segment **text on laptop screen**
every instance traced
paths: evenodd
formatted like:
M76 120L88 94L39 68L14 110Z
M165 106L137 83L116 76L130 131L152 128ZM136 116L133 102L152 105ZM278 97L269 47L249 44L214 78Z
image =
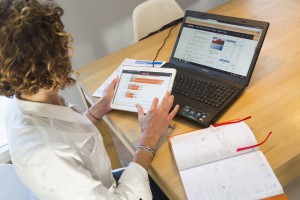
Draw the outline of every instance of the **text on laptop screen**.
M244 78L246 77L252 61L262 30L260 27L251 27L243 25L230 24L220 21L204 19L199 19L191 17L187 17L182 29L182 31L174 55L174 59L181 62L185 62L212 68L218 70L225 72L233 76Z

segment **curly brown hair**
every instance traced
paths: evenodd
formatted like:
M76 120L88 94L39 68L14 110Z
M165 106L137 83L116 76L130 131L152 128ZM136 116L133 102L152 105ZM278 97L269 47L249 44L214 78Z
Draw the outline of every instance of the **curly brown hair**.
M64 30L64 26L61 20L63 13L63 9L57 5L53 0L0 0L0 90L0 94L9 97L22 94L31 95L35 94L41 89L62 89L69 85L75 84L75 80L70 77L72 70L70 58L72 50L71 43L72 37Z

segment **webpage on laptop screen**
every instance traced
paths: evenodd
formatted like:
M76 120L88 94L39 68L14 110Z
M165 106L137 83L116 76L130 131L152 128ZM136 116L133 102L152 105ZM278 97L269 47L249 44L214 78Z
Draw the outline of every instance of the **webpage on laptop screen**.
M187 17L184 25L174 54L174 58L179 61L184 62L191 63L213 68L227 73L233 76L237 76L244 79L246 77L262 31L262 29L256 27L240 26L226 23L214 20L200 19L189 17Z

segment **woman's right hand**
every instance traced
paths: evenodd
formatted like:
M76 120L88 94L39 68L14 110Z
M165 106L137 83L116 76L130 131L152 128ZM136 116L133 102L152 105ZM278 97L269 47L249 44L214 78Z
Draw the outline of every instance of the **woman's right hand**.
M144 113L143 108L139 105L137 105L138 111L138 120L141 128L142 134L142 136L140 140L139 145L142 145L147 146L154 149L156 146L159 140L167 131L169 125L178 111L179 109L179 105L176 105L172 111L171 113L170 110L173 104L174 100L174 96L169 93L171 92L167 92L159 105L158 104L158 98L154 98L150 109L146 115L144 115Z

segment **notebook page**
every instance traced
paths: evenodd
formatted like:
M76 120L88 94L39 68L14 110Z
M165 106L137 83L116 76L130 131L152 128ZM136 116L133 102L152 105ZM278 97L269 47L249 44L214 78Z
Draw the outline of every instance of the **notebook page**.
M215 200L219 199L234 200L259 199L278 195L283 193L283 189L267 161L262 152L258 151L254 151L249 153L206 164L185 170L179 172L187 195L188 199L193 200Z
M239 152L236 152L236 149L242 147L252 145L257 143L256 139L247 124L243 122L232 124L216 127L211 127L204 129L172 137L170 139L174 156L179 170L187 169L188 168L229 157L249 152L258 149L251 149Z

